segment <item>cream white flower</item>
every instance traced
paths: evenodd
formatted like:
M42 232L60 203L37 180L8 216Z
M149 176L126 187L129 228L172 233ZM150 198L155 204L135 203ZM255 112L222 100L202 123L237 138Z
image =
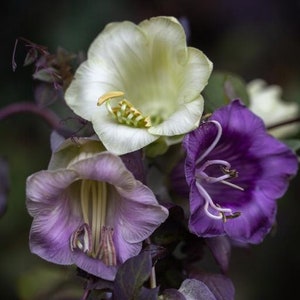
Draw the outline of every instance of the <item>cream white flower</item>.
M167 17L156 17L144 21L137 25L127 21L118 23L109 23L90 46L87 60L76 70L75 77L67 91L65 97L67 103L75 113L87 120L92 122L95 132L108 150L119 155L137 150L153 142L161 137L170 137L187 133L198 126L203 110L203 99L200 94L207 82L212 70L212 64L206 56L199 50L191 47L187 47L185 34L183 28L175 18Z
M257 115L262 118L266 126L269 127L279 123L299 116L299 106L295 103L290 103L286 102L281 99L282 90L280 86L276 85L268 85L264 80L260 79L256 79L248 83L247 88L249 95L250 99L250 103L249 108ZM298 131L300 126L294 124L290 124L269 130L272 135L278 138L282 138L292 134Z

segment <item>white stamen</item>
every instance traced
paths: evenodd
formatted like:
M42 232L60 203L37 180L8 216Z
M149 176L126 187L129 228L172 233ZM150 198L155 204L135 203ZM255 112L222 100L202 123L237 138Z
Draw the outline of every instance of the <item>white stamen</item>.
M196 162L196 165L206 157L215 147L219 141L221 137L222 133L222 128L219 122L214 120L210 120L206 122L208 123L212 123L216 125L217 127L217 134L214 141L213 142L209 147L200 157Z
M198 189L198 190L201 195L205 200L204 209L207 215L212 218L215 219L223 219L223 215L224 213L228 213L231 215L233 214L231 209L226 208L222 208L215 205L210 196L204 188L197 182L196 181L196 185ZM208 209L210 205L211 207L219 212L219 215L216 215L212 214Z
M222 180L223 181L219 181L222 183L232 187L241 191L244 191L244 188L241 187L230 182Z
M208 160L203 163L203 165L198 168L196 172L196 185L199 192L205 201L204 208L205 213L210 217L214 219L220 220L221 219L225 222L227 218L234 218L239 216L241 212L234 212L229 208L223 208L217 204L215 204L210 196L201 184L201 181L204 180L208 183L212 183L211 184L219 182L244 192L243 188L225 180L238 176L236 170L231 170L231 164L224 160ZM215 148L221 137L222 133L222 128L220 122L213 120L208 121L209 122L214 124L217 128L217 134L214 140L210 146L206 150L196 161L196 166ZM210 176L204 171L210 166L222 166L223 175L216 177ZM215 210L220 214L216 215L209 211L209 207Z
M208 166L213 165L222 165L226 167L228 169L232 168L231 167L231 164L229 162L222 160L210 160L206 161L199 169L199 170L204 171Z

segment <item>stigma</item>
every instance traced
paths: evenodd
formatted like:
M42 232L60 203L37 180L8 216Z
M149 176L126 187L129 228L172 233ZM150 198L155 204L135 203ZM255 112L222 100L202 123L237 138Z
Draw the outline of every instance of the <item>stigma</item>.
M227 180L239 177L238 176L238 171L231 168L231 164L225 160L217 159L209 160L205 160L208 154L215 148L221 137L222 133L222 128L219 122L213 120L208 121L209 122L215 125L217 129L217 133L215 138L211 145L207 148L205 152L197 159L196 164L196 174L195 172L196 186L198 191L205 201L204 206L204 211L207 216L213 219L217 220L221 220L225 222L229 219L238 218L241 214L241 212L234 211L230 208L223 207L219 204L214 202L209 194L203 186L203 182L210 184L220 183L228 186L232 188L240 191L244 191L243 188ZM213 176L209 174L209 169L213 170Z
M125 95L124 92L118 91L111 91L101 96L98 100L97 105L100 106L105 103L108 111L112 116L118 123L137 128L148 128L152 126L150 116L143 116L143 114L131 104L128 100L124 99L118 102L117 106L112 107L111 102L112 99L122 97Z
M114 228L108 224L107 215L107 202L108 184L104 182L99 182L91 180L82 180L80 188L80 203L83 222L72 234L70 238L70 245L71 251L79 250L90 257L100 260L108 266L115 266L117 263L116 253L113 238Z

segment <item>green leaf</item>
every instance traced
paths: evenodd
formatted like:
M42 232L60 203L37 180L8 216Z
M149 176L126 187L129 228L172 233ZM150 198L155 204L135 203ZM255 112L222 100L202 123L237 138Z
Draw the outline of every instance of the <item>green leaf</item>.
M120 267L117 273L114 284L114 299L118 299L139 300L141 295L146 292L143 288L143 285L150 275L152 266L151 254L150 251L143 251L138 255L134 257L129 259L122 265Z
M249 98L245 82L241 77L235 74L217 71L214 71L211 76L206 87L202 93L205 100L205 112L210 113L222 106L226 105L232 100L239 98L247 106L249 102Z

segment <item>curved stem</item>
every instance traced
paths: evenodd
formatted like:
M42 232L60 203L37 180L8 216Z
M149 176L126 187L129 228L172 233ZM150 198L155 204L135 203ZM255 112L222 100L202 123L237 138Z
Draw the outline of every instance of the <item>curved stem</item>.
M267 127L267 130L275 129L276 128L287 125L294 123L300 122L300 117L299 117L297 118L296 118L288 120L283 121L273 125Z
M86 288L84 291L84 293L81 299L82 300L86 300L88 297L90 293L90 289Z
M11 116L15 114L22 113L32 113L37 115L44 119L52 128L53 129L57 131L65 137L68 137L72 135L72 133L61 125L61 121L57 115L52 111L50 109L38 107L36 104L29 102L17 102L19 103L15 103L5 106L4 108L0 109L0 121Z

